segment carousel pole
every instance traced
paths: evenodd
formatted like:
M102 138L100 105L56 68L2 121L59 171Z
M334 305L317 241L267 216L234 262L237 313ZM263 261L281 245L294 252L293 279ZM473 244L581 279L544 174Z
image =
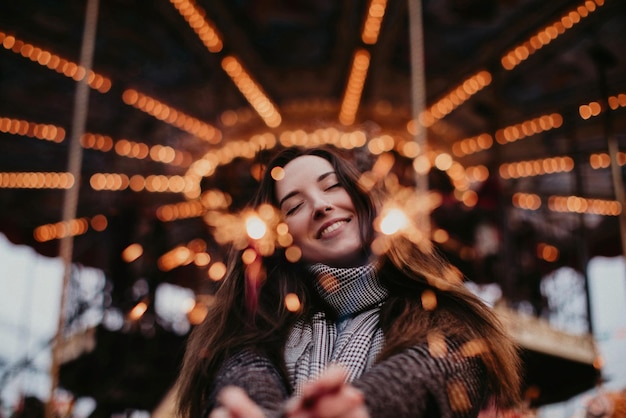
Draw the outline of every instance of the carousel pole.
M79 65L84 71L84 75L77 83L74 100L74 106L68 157L68 170L76 181L65 193L63 205L63 221L68 222L76 217L79 190L81 181L82 151L80 139L84 133L88 111L89 93L88 77L91 70L95 43L99 0L87 0L84 28ZM61 346L63 342L66 317L67 296L72 266L73 237L69 235L61 239L59 252L64 268L58 324L52 347L52 359L50 371L51 380L50 395L46 407L46 418L54 418L55 394L59 380L59 374L61 359Z
M622 253L626 261L626 201L623 178L618 159L619 145L613 129L612 113L608 107L604 112L604 132L606 136L608 152L610 157L610 164L612 181L615 197L622 208L618 216ZM590 50L590 55L596 67L598 78L598 82L602 97L608 104L609 93L607 77L606 73L608 68L616 64L616 59L611 52L600 45L594 45Z
M426 128L421 121L421 115L425 108L426 96L425 92L424 47L422 15L422 4L421 0L408 0L409 24L409 35L411 74L411 92L412 118L415 127L414 140L419 147L419 154L416 158L422 157L426 155L427 140L426 135ZM422 174L416 172L415 180L417 192L425 196L428 191L428 173ZM430 230L429 213L425 212L423 216L417 220L420 227L428 238L430 235Z

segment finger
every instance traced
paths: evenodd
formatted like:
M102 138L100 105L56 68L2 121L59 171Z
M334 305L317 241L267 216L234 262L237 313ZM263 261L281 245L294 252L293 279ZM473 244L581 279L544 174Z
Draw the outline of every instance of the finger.
M243 389L236 387L228 387L223 389L218 396L218 400L229 413L231 418L264 418L264 414L258 405L248 397L248 396Z
M299 409L295 409L290 411L288 410L285 411L283 416L286 418L316 418L314 414L312 412Z
M337 394L324 396L319 398L311 410L317 418L345 417L352 416L353 413L364 407L364 396L360 391L350 386L344 386Z
M345 416L342 418L371 418L367 409L364 405L360 407L355 409L349 413Z
M226 408L222 407L220 407L215 409L210 413L209 418L232 418L231 415Z
M306 383L303 387L302 394L302 398L305 399L312 398L336 391L346 382L347 372L342 366L332 365L317 379Z

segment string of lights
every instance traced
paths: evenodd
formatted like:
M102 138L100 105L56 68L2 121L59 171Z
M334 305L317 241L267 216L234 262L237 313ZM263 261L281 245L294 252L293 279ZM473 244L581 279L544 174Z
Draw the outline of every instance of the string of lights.
M416 158L423 150L405 136L385 133L368 137L362 130L344 131L328 128L307 132L302 129L274 131L222 143L223 133L215 127L196 119L134 89L126 89L122 96L123 102L216 146L195 162L189 154L161 145L149 146L144 143L123 139L116 141L106 135L87 134L80 139L83 147L106 152L115 151L118 156L139 159L150 158L154 161L188 167L185 176L141 175L132 176L120 173L94 173L88 181L96 191L120 191L129 189L136 192L180 193L191 200L157 208L157 216L162 222L203 216L209 211L226 211L230 205L229 199L204 198L200 185L201 180L214 174L219 166L228 164L236 158L252 158L261 150L271 149L277 146L332 144L345 149L365 147L373 156L387 156L393 151L406 158L415 159L413 166L416 172L425 173L434 167L447 173L455 188L455 196L469 207L476 204L477 197L470 184L485 181L490 174L485 166L465 167L446 153L427 150L420 159ZM493 136L487 133L455 142L452 147L453 156L460 158L491 148L495 143L503 145L563 126L563 117L556 112L497 130ZM222 68L269 128L278 128L283 120L278 108L269 98L236 56L228 55L221 60ZM575 10L567 12L559 22L539 32L525 43L513 49L501 59L503 67L510 70L555 39L552 33L567 30L605 3L599 0L586 2ZM491 73L481 70L466 79L458 86L428 108L420 117L420 123L427 128L445 117L493 81ZM341 125L350 126L355 123L371 59L368 49L356 49L338 117ZM211 53L222 53L223 40L215 25L196 3L185 0L171 0L173 4ZM508 179L572 171L574 166L570 156L501 164L499 171L501 178ZM0 40L4 47L76 80L86 76L78 69L49 52L33 53L37 48L0 31ZM0 118L0 132L62 142L65 132L62 128L14 119ZM386 7L385 0L372 0L369 5L361 36L362 43L371 46L377 42ZM575 212L593 210L595 214L615 216L614 202L606 201L607 209L598 209L600 202L592 199L578 201L569 196L569 204L563 204L556 196L548 199L550 210ZM57 187L57 180L45 180L42 186L29 186L46 173L2 173L2 187ZM71 227L51 224L35 231L42 240L57 239ZM514 207L536 210L542 205L529 195L516 194L512 202ZM240 112L226 111L221 116L222 124L231 127L248 120ZM601 114L602 107L598 101L580 107L581 118L585 119ZM93 73L93 87L105 92L110 89L110 81ZM589 158L592 168L607 168L605 154L594 154ZM621 94L609 98L608 107L613 110L625 106L625 96ZM84 217L74 222L71 234L86 233ZM449 234L441 228L432 233L437 242L448 242ZM23 186L4 186L4 178L21 176ZM406 123L408 133L415 129L415 120ZM180 260L184 251L179 249L171 256ZM163 262L168 269L183 265ZM208 200L220 202L213 206L205 204ZM127 263L138 258L128 257ZM58 65L48 65L58 61Z
M540 49L546 46L594 12L600 7L604 5L605 0L587 0L575 8L564 13L561 18L548 25L537 32L527 40L520 44L514 47L501 58L501 64L504 69L508 70L512 70Z
M92 71L86 72L85 68L70 60L65 59L50 51L30 43L24 41L10 34L0 31L0 43L4 48L31 60L39 64L76 81L82 80L87 76L87 83L91 88L96 90L101 93L107 93L111 88L111 79Z

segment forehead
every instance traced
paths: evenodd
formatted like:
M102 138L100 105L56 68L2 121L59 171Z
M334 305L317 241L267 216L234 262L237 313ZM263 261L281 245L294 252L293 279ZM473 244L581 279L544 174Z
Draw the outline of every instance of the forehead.
M322 157L311 155L307 155L298 157L291 161L283 167L285 172L284 178L276 182L276 192L278 198L296 189L304 187L309 184L317 183L319 176L326 173L335 171L332 164Z

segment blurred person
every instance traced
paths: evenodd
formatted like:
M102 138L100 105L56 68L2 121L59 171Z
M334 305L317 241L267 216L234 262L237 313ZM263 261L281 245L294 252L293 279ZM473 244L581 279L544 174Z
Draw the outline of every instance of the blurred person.
M491 310L463 286L460 272L439 256L432 246L414 242L404 234L390 236L387 249L378 256L370 247L379 234L374 227L382 202L382 193L364 190L359 183L360 173L335 148L288 148L279 153L267 166L251 206L256 208L268 203L278 210L302 256L296 263L286 260L284 249L279 247L270 255L259 257L263 280L259 288L250 282L250 267L242 261L243 248L231 251L226 275L205 320L190 335L179 378L178 410L183 417L400 417L475 417L488 400L503 408L518 402L520 380L518 350ZM285 307L285 298L294 293L301 305L294 313ZM271 177L275 166L284 169L281 181Z

